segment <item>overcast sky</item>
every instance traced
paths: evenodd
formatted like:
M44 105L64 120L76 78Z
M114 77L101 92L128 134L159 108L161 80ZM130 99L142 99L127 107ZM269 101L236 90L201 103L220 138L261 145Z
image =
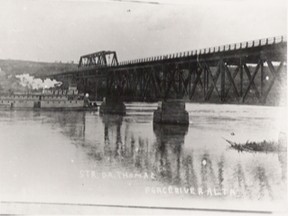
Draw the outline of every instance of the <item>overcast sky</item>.
M213 46L287 34L286 0L195 0L186 1L182 0L138 0L133 1L91 0L0 0L0 59L18 59L40 61L77 61L81 55L102 50L115 50L120 60L133 59L202 48Z

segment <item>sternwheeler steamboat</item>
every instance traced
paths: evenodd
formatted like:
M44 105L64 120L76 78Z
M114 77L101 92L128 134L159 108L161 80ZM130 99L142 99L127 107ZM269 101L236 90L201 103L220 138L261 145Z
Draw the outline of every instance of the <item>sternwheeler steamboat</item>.
M5 93L0 95L0 108L9 109L24 109L47 110L75 110L79 111L92 110L96 111L98 108L96 101L91 101L88 94L84 95L83 93L78 93L77 89L70 88L67 90L53 89L40 91L20 92L13 92Z

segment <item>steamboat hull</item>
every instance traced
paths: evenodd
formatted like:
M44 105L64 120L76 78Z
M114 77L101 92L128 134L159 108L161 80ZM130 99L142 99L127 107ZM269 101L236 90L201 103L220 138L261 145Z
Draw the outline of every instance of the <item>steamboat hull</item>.
M64 97L55 97L44 98L44 100L39 100L39 97L35 97L31 96L27 97L19 96L14 96L12 97L0 97L0 109L11 110L34 110L57 111L96 111L98 110L96 102L93 102L81 100L69 100L68 98Z

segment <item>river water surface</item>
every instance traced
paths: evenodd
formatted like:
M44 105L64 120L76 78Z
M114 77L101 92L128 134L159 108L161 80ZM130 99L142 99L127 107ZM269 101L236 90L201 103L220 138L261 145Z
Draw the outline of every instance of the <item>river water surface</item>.
M189 113L190 123L189 127L163 126L152 125L153 114L156 104L133 103L127 105L127 115L123 117L110 115L100 116L98 112L52 112L20 111L0 111L0 202L15 202L64 203L118 205L202 208L269 210L282 208L286 199L286 187L287 157L286 153L244 153L230 149L225 139L241 143L248 141L277 141L280 132L284 129L285 109L281 107L199 104L186 104L186 109Z

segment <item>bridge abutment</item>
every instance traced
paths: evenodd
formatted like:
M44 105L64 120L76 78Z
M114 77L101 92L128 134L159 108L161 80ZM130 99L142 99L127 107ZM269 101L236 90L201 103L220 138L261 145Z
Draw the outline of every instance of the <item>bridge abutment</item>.
M188 125L189 125L189 117L188 113L185 109L185 102L181 100L169 100L167 101L163 101L159 102L158 107L156 111L154 111L153 122L153 123L166 124Z
M108 99L104 99L104 100L100 106L100 114L108 114L125 115L126 113L126 107L123 101L122 100L118 100L112 99L106 98Z

